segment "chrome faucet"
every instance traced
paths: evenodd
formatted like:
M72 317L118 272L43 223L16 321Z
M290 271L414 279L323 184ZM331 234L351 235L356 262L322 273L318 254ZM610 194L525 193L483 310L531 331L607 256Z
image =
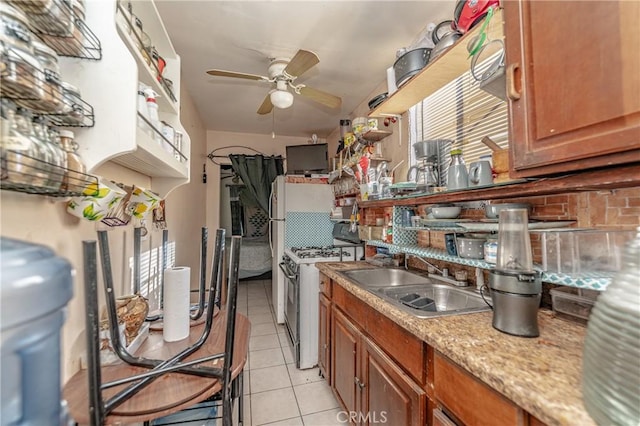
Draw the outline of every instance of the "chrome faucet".
M423 258L415 255L405 254L404 263L405 269L409 269L407 263L409 257L412 257L418 260L437 271L440 275L433 273L429 272L428 277L433 279L460 287L465 287L469 284L464 280L457 280L449 277L449 268L444 268L440 269L434 265Z
M406 254L404 260L404 266L407 271L408 267L408 266L407 262L410 257L412 257L420 261L430 267L434 269L441 274L442 277L447 277L449 276L449 272L448 268L439 269L439 268L434 265L423 258L415 255Z

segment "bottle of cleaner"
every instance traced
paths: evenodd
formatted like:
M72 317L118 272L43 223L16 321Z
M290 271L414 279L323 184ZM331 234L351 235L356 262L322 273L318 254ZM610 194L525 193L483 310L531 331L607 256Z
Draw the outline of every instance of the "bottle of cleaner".
M144 92L146 96L146 103L149 115L149 119L154 129L151 129L151 136L156 142L160 144L162 140L161 133L161 123L159 118L157 100L156 102L157 93L152 90L151 88L147 88Z
M148 88L150 91L150 87L140 82L138 87L137 98L137 112L148 120L149 120L149 112L146 101L147 97L145 92ZM151 130L145 121L142 118L138 117L137 121L138 127L147 133Z

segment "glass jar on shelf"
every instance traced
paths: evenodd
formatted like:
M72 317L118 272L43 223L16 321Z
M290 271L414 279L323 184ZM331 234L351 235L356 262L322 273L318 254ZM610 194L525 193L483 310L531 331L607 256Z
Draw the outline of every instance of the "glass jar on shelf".
M62 82L61 84L63 96L62 115L61 117L62 125L79 126L84 123L84 110L83 103L79 89L67 82Z
M32 51L32 34L29 28L29 21L25 13L6 2L0 2L0 44L3 44L5 48L15 48L29 52Z
M77 152L78 145L74 140L75 136L73 132L65 130L60 130L60 141L62 148L67 152L67 169L68 167L66 178L62 185L63 190L76 191L79 189L84 188L88 182L86 173L87 171L84 162Z
M43 93L43 99L33 105L33 109L45 113L56 113L62 111L62 104L63 96L60 77L58 61L58 56L55 51L43 43L34 40L33 44L34 54L41 64L43 69L43 79L42 83Z
M43 90L42 83L44 79L44 72L42 66L39 61L30 50L22 50L15 47L9 47L5 49L3 56L4 69L1 75L0 82L0 95L11 98L20 103L25 103L27 107L35 102L40 102L43 97Z
M30 113L25 108L16 108L15 104L12 105L7 99L2 100L3 117L6 117L10 127L8 132L7 139L2 141L3 155L3 161L6 165L6 179L11 183L15 185L42 186L47 183L47 176L43 167L42 169L40 160L41 152L39 148L32 138L33 132Z
M32 125L34 130L35 136L42 147L43 151L46 151L45 160L47 162L46 167L49 171L49 178L46 186L55 191L59 190L63 181L64 175L64 165L66 161L66 153L50 141L49 134L47 130L48 124L46 117L40 116L34 117Z

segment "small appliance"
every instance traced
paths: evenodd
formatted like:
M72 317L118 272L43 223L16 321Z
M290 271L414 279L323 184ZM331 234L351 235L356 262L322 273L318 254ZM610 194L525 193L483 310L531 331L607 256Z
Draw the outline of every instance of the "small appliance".
M500 211L499 218L498 249L496 267L490 273L489 283L493 307L493 317L492 326L498 330L511 335L526 337L535 337L539 336L537 313L541 298L542 287L539 272L533 270L531 246L528 228L528 211L524 209L505 209Z
M452 25L453 28L463 34L467 32L483 19L490 7L499 7L499 0L458 0L458 1L454 10L454 21Z

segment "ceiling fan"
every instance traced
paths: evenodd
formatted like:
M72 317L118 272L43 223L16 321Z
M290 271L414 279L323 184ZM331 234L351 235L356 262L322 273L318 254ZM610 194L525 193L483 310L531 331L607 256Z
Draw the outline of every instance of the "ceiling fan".
M340 97L309 87L303 84L294 84L295 80L318 63L319 59L315 53L304 50L299 50L291 60L280 58L271 59L268 69L268 77L264 76L216 69L208 70L207 74L214 76L220 76L268 82L275 83L275 88L268 93L257 112L262 115L270 113L274 106L282 109L289 108L293 103L293 94L287 89L291 88L294 92L331 108L339 108L342 102Z

